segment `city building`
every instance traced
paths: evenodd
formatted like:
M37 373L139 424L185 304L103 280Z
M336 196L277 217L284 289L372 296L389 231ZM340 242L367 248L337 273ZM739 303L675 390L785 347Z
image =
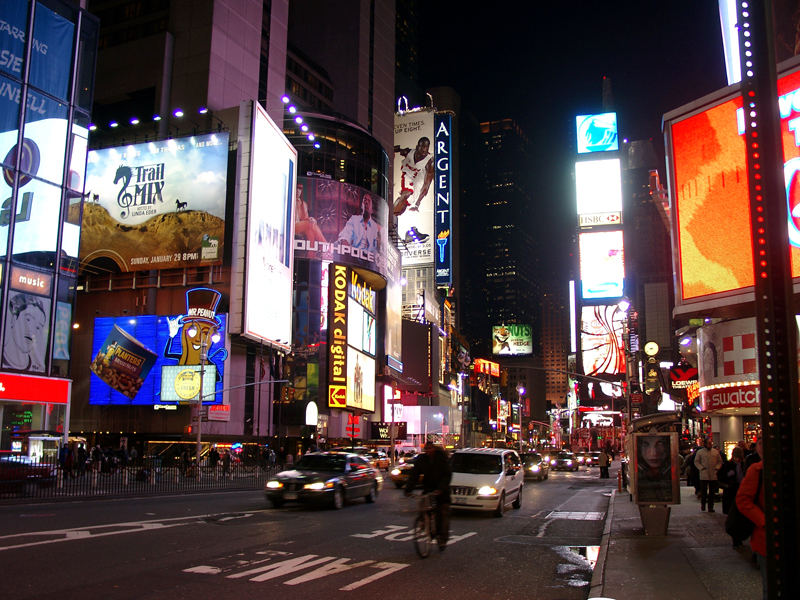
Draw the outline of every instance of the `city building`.
M0 124L0 150L4 177L0 183L2 199L0 214L0 358L0 452L27 455L36 460L54 460L60 443L67 440L70 418L70 399L74 392L69 379L71 325L75 304L81 202L85 180L86 150L93 96L98 29L98 19L69 2L35 2L18 0L0 3L0 17L4 29L0 42Z
M329 3L247 0L222 8L219 2L142 3L95 0L88 6L101 20L97 83L89 147L96 188L87 186L70 373L73 382L71 432L89 443L118 447L163 442L201 445L201 440L226 445L241 441L248 452L267 442L296 451L315 443L316 436L344 438L352 409L330 402L329 364L324 355L329 330L321 309L327 304L327 275L346 268L347 290L361 301L364 344L372 348L373 371L359 362L358 396L372 398L386 361L381 341L387 332L386 293L388 240L389 152L393 142L394 11L389 4L333 6ZM155 355L154 363L137 394L125 395L98 374L120 346L118 329ZM154 193L156 209L120 213L106 236L98 228L118 194L123 198L128 184ZM354 239L343 241L346 224L369 206L378 221L380 259ZM153 244L144 255L122 260L112 246L118 234L133 235ZM193 167L207 169L197 173L197 187L178 193L172 184ZM180 380L182 397L172 400L170 393ZM326 235L324 250L310 223ZM367 439L370 430L364 426L355 437ZM396 334L393 353L399 362L399 338ZM399 314L399 283L394 313Z

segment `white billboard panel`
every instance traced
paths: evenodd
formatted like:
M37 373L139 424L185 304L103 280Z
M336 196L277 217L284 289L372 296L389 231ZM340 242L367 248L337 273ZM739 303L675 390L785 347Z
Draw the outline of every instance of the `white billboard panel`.
M250 174L250 193L248 201L248 220L246 270L246 284L244 308L244 335L260 341L265 341L288 351L291 347L293 246L294 228L293 210L295 201L297 153L278 127L258 104L254 104Z
M578 161L575 165L577 208L577 214L613 213L622 211L622 195L620 159Z

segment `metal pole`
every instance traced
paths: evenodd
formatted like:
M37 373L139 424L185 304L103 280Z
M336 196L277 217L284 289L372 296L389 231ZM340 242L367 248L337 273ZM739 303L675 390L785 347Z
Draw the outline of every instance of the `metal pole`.
M519 446L519 450L521 456L523 452L522 433L522 391L518 389L518 401L519 423L518 440Z
M196 469L198 481L200 478L200 464L202 444L202 409L204 377L205 370L207 341L201 331L201 344L200 383L197 407L196 436Z
M798 541L800 537L800 479L798 475L800 420L796 350L797 346L791 271L791 258L787 245L789 219L784 174L783 137L778 103L773 30L773 3L768 0L737 0L737 24L742 71L741 90L745 115L745 136L753 255L756 322L763 450L763 485L765 490L766 570L767 595L770 599L795 597L800 584Z

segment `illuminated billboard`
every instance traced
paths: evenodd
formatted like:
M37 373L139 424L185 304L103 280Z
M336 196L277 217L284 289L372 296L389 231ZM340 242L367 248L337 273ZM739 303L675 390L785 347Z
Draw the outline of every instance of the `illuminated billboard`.
M347 407L374 412L375 408L375 359L370 357L363 353L356 350L352 347L348 347L347 352L348 356L347 363Z
M109 378L103 379L96 374L96 369L92 370L90 377L89 405L145 405L176 403L161 396L164 367L176 367L183 365L179 372L191 366L196 368L199 378L199 345L195 351L189 323L193 321L187 310L187 315L160 316L148 315L95 318L91 356L96 359L99 354L104 354L110 334L116 329L124 332L126 338L136 340L136 346L151 349L156 356L148 375L138 384L138 391L133 398L119 391L109 383ZM224 360L228 357L224 342L228 315L214 315L215 329L223 338L218 342L210 341L207 351L206 371L216 371L214 386L204 386L204 404L222 404L223 393ZM202 329L202 324L195 329ZM169 375L171 370L164 371Z
M618 140L617 117L615 111L592 115L580 115L576 117L577 148L578 154L597 152L615 151L619 149Z
M591 299L618 298L623 296L624 274L623 234L621 230L586 232L579 234L580 275L581 279L581 295L584 300Z
M250 185L248 202L247 245L243 335L260 342L266 342L287 351L291 350L292 332L292 306L294 207L295 200L297 152L259 104L253 102L252 141L250 163Z
M386 317L385 350L388 366L400 372L403 372L402 351L402 287L400 261L400 252L393 246L388 246L387 251Z
M625 372L625 355L623 339L624 323L627 315L616 305L602 305L598 306L583 306L581 314L581 344L584 374L592 376L604 374L617 375Z
M155 362L157 355L151 350L147 348L136 339L118 326L114 325L90 365L90 370L113 389L132 399L136 397L143 382L147 377Z
M398 218L398 230L403 266L434 264L434 221L435 196L434 185L435 165L434 158L435 118L433 110L421 110L402 114L395 114L394 147L394 166L393 209Z
M375 356L377 349L377 325L375 313L377 293L360 273L344 265L334 264L330 265L328 342L328 406L336 408L352 407L374 412L375 386Z
M753 285L753 265L750 216L744 134L744 118L741 95L710 98L698 109L689 106L664 116L668 147L670 197L673 205L675 268L679 278L676 294L679 302L704 299L711 295L744 291ZM800 113L800 71L796 70L778 78L778 97L783 151L792 277L800 276L800 155L796 134L796 120Z
M492 326L492 355L528 355L532 354L532 327L528 324L511 324L511 325Z
M294 247L295 258L302 259L331 260L357 267L363 267L386 276L387 270L388 227L389 211L387 203L383 198L355 185L320 178L300 177L298 181L295 216Z
M604 160L587 160L576 162L575 166L577 209L578 215L619 214L622 210L622 184L620 160L617 158Z
M452 283L452 244L453 234L451 205L452 193L452 161L451 157L452 145L452 118L448 113L435 115L435 195L434 232L436 245L435 252L435 280L437 285L448 286Z
M113 260L122 271L160 269L221 263L224 237L228 148L228 133L216 133L89 151L86 188L87 200L84 204L81 234L80 261L86 264L99 259Z
M345 408L347 404L347 371L348 301L347 291L348 283L348 270L345 265L331 264L329 268L329 278L328 325L328 405L334 408Z

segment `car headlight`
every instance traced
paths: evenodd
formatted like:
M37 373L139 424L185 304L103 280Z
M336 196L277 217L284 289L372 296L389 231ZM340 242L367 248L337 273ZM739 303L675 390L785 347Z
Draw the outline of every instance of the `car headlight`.
M313 482L315 483L305 484L302 489L311 490L322 490L328 488L332 488L334 484L331 482Z
M266 488L271 489L279 489L283 487L283 483L280 482L275 480L271 480L266 483Z
M397 476L402 472L398 469L396 468L391 471L391 475L396 476Z
M571 460L567 460L566 463L568 465L572 465L573 461Z
M557 461L554 459L550 461L551 466L552 465L555 465Z
M491 486L483 486L477 490L477 494L480 496L489 496L497 494L497 489Z
M534 465L530 466L530 471L534 472L538 472L540 470L540 466L538 465Z

